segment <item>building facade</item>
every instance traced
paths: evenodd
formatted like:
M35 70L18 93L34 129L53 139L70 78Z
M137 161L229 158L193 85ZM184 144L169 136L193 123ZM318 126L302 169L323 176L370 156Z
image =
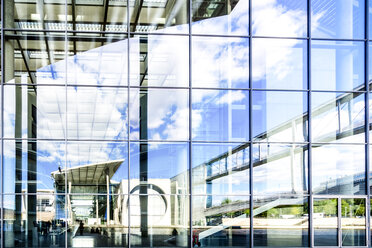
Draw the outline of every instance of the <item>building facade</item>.
M370 148L370 93L372 74L370 54L372 31L372 0L2 0L1 5L1 167L1 236L1 247L339 247L344 246L371 247Z

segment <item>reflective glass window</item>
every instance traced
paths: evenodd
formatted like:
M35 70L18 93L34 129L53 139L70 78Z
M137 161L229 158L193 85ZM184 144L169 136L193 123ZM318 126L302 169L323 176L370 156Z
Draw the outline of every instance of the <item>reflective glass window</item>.
M313 202L313 215L314 237L314 246L338 246L338 203L337 199L332 198L326 199L319 199L315 198Z
M249 208L250 204L249 200L249 196L211 195L205 196L193 196L192 207L193 246L206 247L250 247L250 223L249 216L250 212Z
M189 38L185 36L161 35L142 35L140 36L134 36L130 38L130 85L132 86L183 87L189 87Z
M341 220L342 242L343 246L366 246L366 204L365 199L351 198L347 198L345 199L341 199Z
M249 88L249 70L248 66L249 62L249 40L246 38L235 38L201 37L193 37L192 42L192 86L195 87L222 88Z
M283 39L269 39L258 38L253 39L252 50L252 79L253 77L252 87L260 89L307 89L307 41L293 39L289 40Z
M129 110L130 112L130 139L167 140L187 140L189 136L189 125L188 90L180 89L150 89L144 88L142 89L131 89L130 94Z
M250 149L249 144L216 143L194 143L192 146L192 192L197 195L202 194L225 195L249 195L249 170L250 166L249 161L249 155Z
M372 66L371 62L372 58L371 55L372 57L372 50L371 52L372 44L371 42L368 43L369 49L369 55L368 53L369 59L369 66L368 70L369 74L368 76L369 82L370 83L372 79ZM371 28L372 30L372 27ZM370 87L371 89L371 86Z
M249 137L249 128L248 130L249 112L248 106L249 100L248 91L240 90L193 90L192 95L192 134L193 140L206 141L248 141Z
M130 231L131 237L131 246L138 247L165 247L169 246L174 247L189 247L189 224L189 196L181 195L172 195L152 194L150 195L134 195L130 196L130 201L129 206L131 210L130 213L130 223L131 227Z
M66 158L65 143L61 141L39 141L17 140L6 140L4 143L4 151L3 162L4 166L3 175L3 193L46 193L52 193L56 192L61 193L65 193L64 183L60 185L57 183L53 173L64 170Z
M131 32L156 33L189 33L188 18L188 5L186 1L181 0L177 0L170 2L163 0L159 0L157 1L129 1L130 5L129 9L130 13L130 28Z
M131 150L130 157L130 194L188 194L189 177L188 166L189 156L188 143L168 143L144 142L138 143L132 142L130 149Z
M307 162L308 156L307 149L307 145L285 144L274 144L261 143L253 145L253 192L256 194L278 194L303 193L307 192Z
M334 93L312 92L312 121L311 125L313 141L318 142L358 143L365 143L364 130L365 107L364 100L365 94L357 93Z
M332 0L311 0L311 6L312 12L311 21L312 37L321 38L357 39L364 39L364 32L365 0L346 1Z
M66 235L70 236L66 231L68 225L65 208L66 204L66 199L64 195L51 194L44 192L46 193L36 195L34 194L30 194L4 195L4 217L3 225L4 229L3 236L3 243L4 247L66 247Z
M38 138L45 139L65 139L66 123L66 93L64 87L56 86L39 86L17 85L6 85L4 88L4 137L9 138L27 138L34 139Z
M252 0L252 25L253 35L262 36L268 36L277 37L281 36L288 37L306 37L307 33L307 1L305 0L290 1L286 0L278 0L274 1L268 0Z
M127 116L128 110L128 100L127 89L123 88L115 88L103 87L99 88L89 87L67 87L67 133L68 138L77 139L111 140L122 140L128 138L128 120Z
M128 194L128 147L126 142L106 142L72 141L67 143L66 170L59 170L53 173L52 175L57 184L64 185L67 183L67 192L77 194L98 194L110 192L113 194Z
M365 65L364 56L364 42L340 41L316 41L312 41L311 60L312 61L311 68L311 85L313 90L337 90L341 91L343 90L352 91L363 90Z
M305 247L309 246L309 238L308 229L309 225L308 218L308 201L306 197L300 196L295 197L267 196L255 196L253 214L254 218L253 222L254 228L254 246L261 247Z
M298 142L307 141L307 132L306 134L307 126L307 97L306 93L300 92L260 91L252 91L252 128L253 132L252 136L254 141L265 141Z
M247 0L230 1L226 0L219 1L215 0L192 0L192 32L195 34L206 34L229 35L248 35L249 18L248 17L249 1Z
M63 31L66 27L66 14L65 10L66 8L65 1L58 0L56 1L17 1L8 1L3 3L5 9L4 13L5 27L8 28L13 28L33 30L56 30Z
M87 31L93 32L97 31L114 32L127 32L127 1L111 1L107 2L103 1L67 1L67 23L68 30L81 31L80 35L87 35Z
M67 84L71 85L114 86L122 86L128 84L128 40L125 35L113 38L103 37L99 38L101 34L92 34L88 37L78 37L71 34L68 38L67 69L65 64L66 63L57 63L53 64L53 68L64 72L67 70Z
M365 187L364 183L365 177L365 157L364 152L366 148L362 145L339 145L319 144L317 145L313 145L312 152L313 192L317 194L332 194L355 195L361 195L365 194Z
M65 38L63 32L59 33L47 34L43 32L37 32L27 33L21 32L17 33L11 32L6 33L4 43L4 58L6 62L6 69L4 72L4 82L9 84L13 83L22 84L53 84L64 85L66 76L65 75Z
M75 228L73 232L67 232L67 247L126 247L128 244L128 195L120 195L110 194L102 195L86 194L82 195L76 194L68 194L66 197L66 210L69 222L69 224ZM107 225L115 225L115 228L107 228Z

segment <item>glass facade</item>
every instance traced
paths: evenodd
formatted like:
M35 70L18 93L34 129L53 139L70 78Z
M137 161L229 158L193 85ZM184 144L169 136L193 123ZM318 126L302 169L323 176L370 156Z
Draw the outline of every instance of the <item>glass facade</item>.
M5 0L1 2L0 172L0 248L11 247L337 247L345 246L371 247L371 202L372 166L370 140L372 113L371 96L372 52L372 0L42 0Z

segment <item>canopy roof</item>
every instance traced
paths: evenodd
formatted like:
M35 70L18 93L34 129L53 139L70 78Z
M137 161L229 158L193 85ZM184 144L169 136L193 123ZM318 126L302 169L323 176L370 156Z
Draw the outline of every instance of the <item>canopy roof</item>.
M52 172L51 174L54 179L56 184L61 185L65 185L65 177L67 174L67 181L72 183L74 185L81 185L102 184L106 184L106 175L108 175L110 180L122 163L123 163L124 159L116 160L98 163L79 166L66 169L62 169L57 171Z

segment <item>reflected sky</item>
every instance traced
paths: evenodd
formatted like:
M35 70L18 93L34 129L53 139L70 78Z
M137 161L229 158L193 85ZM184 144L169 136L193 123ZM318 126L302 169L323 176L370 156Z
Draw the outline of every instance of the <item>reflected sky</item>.
M307 0L252 0L252 6L253 10L252 17L252 27L253 35L259 36L286 37L307 37Z
M160 141L188 141L191 137L195 141L249 142L249 91L244 89L248 88L249 46L247 38L196 37L192 39L192 87L206 87L212 89L192 89L191 112L189 100L189 39L185 37L158 35L154 34L146 37L138 36L92 49L39 69L37 73L37 84L54 84L59 86L18 87L10 85L4 87L4 137L9 138L21 138L92 140L103 140L100 144L93 142L67 144L67 158L63 146L40 143L36 147L38 172L45 176L58 169L57 165L66 163L68 167L127 158L127 147L121 143L103 141L147 140ZM307 92L252 91L252 128L254 141L307 142ZM275 39L255 38L252 44L253 88L306 90L307 45L306 41L291 39ZM364 83L364 53L363 42L349 42L314 41L312 49L312 89L329 90L354 90ZM255 0L253 4L253 34L260 35L306 37L306 1ZM187 171L188 148L181 145L153 143L148 152L152 165L151 178L172 178ZM231 34L248 35L248 0L240 0L228 15L194 21L191 29L196 33ZM340 118L343 132L355 127L363 127L364 95L340 94L350 101L345 100ZM230 194L240 187L248 188L247 170L237 173L230 173L226 178L215 178L215 184L208 190L214 194ZM330 125L322 126L328 120L336 120L334 111L313 114L314 138L335 131ZM288 170L290 158L281 159L256 168L258 184L260 179L276 180L272 173L279 170L281 164ZM313 112L329 103L334 105L338 98L331 94L312 93ZM320 32L332 33L333 27L323 24L323 11L315 8L312 28L316 34ZM198 156L205 150L201 149L194 153L193 168L208 162L220 154L209 152L204 156ZM4 148L4 162L14 169L15 159L15 142ZM34 137L28 120L33 114L27 103L33 103L37 108L37 131ZM141 62L143 58L141 46L146 46L146 84L142 85ZM347 177L353 173L347 161L339 160L335 165L348 173L337 178ZM128 177L126 172L127 166L123 164L112 180L119 181ZM282 177L274 183L279 191L291 191L289 187ZM100 87L105 86L127 86L129 76L130 86L156 86L156 89L138 88ZM328 146L327 153L336 155L343 151L341 146ZM4 174L11 182L15 177L14 170L6 169ZM325 176L317 178L314 184L320 186L329 179ZM346 142L364 142L360 137L350 136ZM321 163L322 169L329 170L334 167L334 163ZM140 153L136 144L129 149L135 157ZM53 188L53 181L47 180L40 188ZM355 149L355 157L363 158L364 149ZM171 32L179 26L164 28L158 33ZM172 164L171 170L157 169L164 164ZM237 156L235 163L245 164L245 160ZM264 184L256 189L270 192ZM353 1L352 9L358 8L359 1ZM192 116L191 135L189 124L190 112ZM206 193L204 182L199 192ZM276 26L267 16L275 18ZM130 60L130 73L128 73L128 55ZM21 105L17 99L17 95L22 97ZM163 160L158 155L171 157ZM67 78L63 73L67 65ZM23 148L23 153L27 154L28 148ZM14 192L12 188L4 189L9 192ZM133 161L133 168L139 165ZM248 194L244 189L240 194ZM164 85L174 87L165 89ZM128 53L128 41L131 49ZM66 81L69 86L64 88ZM288 145L287 150L293 149Z
M344 1L334 0L311 0L312 10L311 22L312 37L319 38L328 38L351 39L364 39L364 27L365 1L363 0Z

